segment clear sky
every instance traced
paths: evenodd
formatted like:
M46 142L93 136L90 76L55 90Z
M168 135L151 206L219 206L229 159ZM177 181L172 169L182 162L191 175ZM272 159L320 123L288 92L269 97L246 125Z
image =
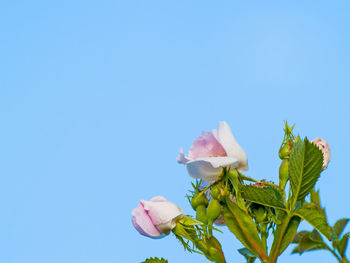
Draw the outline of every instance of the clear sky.
M204 130L215 128L219 120L227 121L247 154L249 162L248 176L276 181L280 162L277 153L283 134L283 120L296 124L296 132L311 139L322 136L331 146L331 163L318 182L322 199L332 224L340 217L350 217L349 137L350 1L196 1L188 0L166 1L115 1L111 0L93 1L24 1L6 0L0 2L0 212L0 261L5 263L93 263L140 262L148 256L162 256L168 258L170 263L207 262L202 256L186 253L172 235L160 240L152 240L138 234L131 224L131 211L140 200L162 195L181 206L187 214L193 214L185 197L191 181L184 167L175 162L180 145L187 151L193 140ZM290 256L291 246L279 262L336 262L326 251ZM236 250L242 246L224 227L226 233L218 237L223 240L224 251L229 262L245 262ZM300 229L312 229L304 223Z

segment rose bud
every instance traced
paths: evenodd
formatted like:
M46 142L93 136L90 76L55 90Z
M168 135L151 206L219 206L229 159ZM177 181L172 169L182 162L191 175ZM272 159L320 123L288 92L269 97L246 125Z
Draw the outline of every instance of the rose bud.
M330 148L327 142L324 140L320 138L315 138L312 142L314 144L322 151L323 155L323 170L325 170L327 168L328 164L330 161Z
M149 201L143 200L140 201L138 207L132 210L132 222L137 231L141 234L148 237L154 238L158 238L162 237L170 232L176 225L177 220L183 216L182 210L178 206L173 203L168 201L162 196L158 196L153 198Z

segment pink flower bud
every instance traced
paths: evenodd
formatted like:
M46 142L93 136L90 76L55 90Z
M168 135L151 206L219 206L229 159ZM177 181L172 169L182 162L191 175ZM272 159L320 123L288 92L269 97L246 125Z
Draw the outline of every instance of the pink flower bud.
M320 138L316 138L311 142L313 143L322 151L323 155L323 170L325 170L327 168L328 164L330 161L330 148L327 142L327 141L324 140Z
M168 201L162 196L158 196L153 198L149 201L143 200L140 201L138 207L132 210L132 222L137 231L141 234L148 237L154 238L158 238L168 234L176 225L177 220L182 217L182 210L178 206L173 203Z

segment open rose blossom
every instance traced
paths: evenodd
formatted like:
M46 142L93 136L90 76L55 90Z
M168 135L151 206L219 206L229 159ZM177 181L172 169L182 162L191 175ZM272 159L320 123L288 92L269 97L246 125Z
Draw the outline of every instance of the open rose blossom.
M148 237L154 238L158 238L162 237L170 232L176 225L177 220L181 218L183 214L182 210L178 206L173 203L168 201L162 196L158 196L153 198L149 201L143 200L140 201L138 207L132 210L132 222L137 231L141 234Z
M222 172L224 167L228 167L232 169L236 168L243 171L248 170L248 167L246 154L234 137L228 124L223 121L219 121L217 130L215 129L211 132L202 132L202 136L197 137L190 148L187 157L183 152L181 148L177 160L178 162L186 165L189 175L194 178L200 178L207 181L212 181L218 179L218 177Z
M311 142L313 143L322 151L323 155L323 170L325 170L327 168L328 164L330 161L330 148L327 142L321 138L316 138Z

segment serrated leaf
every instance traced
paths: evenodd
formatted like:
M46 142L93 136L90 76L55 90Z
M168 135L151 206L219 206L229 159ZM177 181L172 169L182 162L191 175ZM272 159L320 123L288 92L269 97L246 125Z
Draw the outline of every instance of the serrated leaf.
M240 248L242 249L238 249L238 252L244 256L246 258L247 262L252 263L254 262L257 256L252 253L246 248Z
M142 262L143 263L168 263L168 261L163 258L160 259L156 257L154 258L149 258Z
M323 242L322 236L319 233L315 228L312 232L310 232L309 236L312 241L319 242Z
M312 239L311 238L312 232L307 235L304 235L301 239L299 243L299 253L302 254L303 252L317 250L322 249L326 249L329 247L321 240L316 241Z
M333 229L337 239L339 239L339 238L345 227L349 221L350 219L348 218L343 218L345 219L341 219L337 221L333 227Z
M344 257L349 238L345 235L338 241L337 240L335 247L338 251L342 257Z
M265 206L281 208L282 209L286 209L283 198L278 190L272 187L259 188L254 186L248 185L239 185L239 191L241 192L241 196L245 199L252 202L260 204Z
M299 225L301 220L299 217L295 216L293 217L292 217L289 223L286 231L281 242L279 253L280 254L286 249L293 240L294 239Z
M301 231L297 233L294 238L292 242L293 243L299 243L299 242L303 236L308 234L311 232L307 231Z
M294 214L300 217L306 221L325 236L328 240L331 240L332 236L331 228L328 223L327 220L325 213L320 207L312 203L308 204L301 208L296 210Z
M241 242L247 249L253 253L255 253L263 260L267 258L267 256L264 250L262 241L261 240L255 224L253 220L248 213L240 209L237 204L232 202L228 197L226 201L228 205L224 207L224 216L225 222L229 229Z
M317 204L321 206L319 194L319 190L315 191L314 189L311 189L310 194L310 201L313 203Z
M299 200L303 200L307 194L311 191L319 177L322 170L323 160L323 155L321 151L317 146L309 142L305 137L305 140L297 142L293 148L290 155L289 170L290 180L292 193L293 203L294 204Z

